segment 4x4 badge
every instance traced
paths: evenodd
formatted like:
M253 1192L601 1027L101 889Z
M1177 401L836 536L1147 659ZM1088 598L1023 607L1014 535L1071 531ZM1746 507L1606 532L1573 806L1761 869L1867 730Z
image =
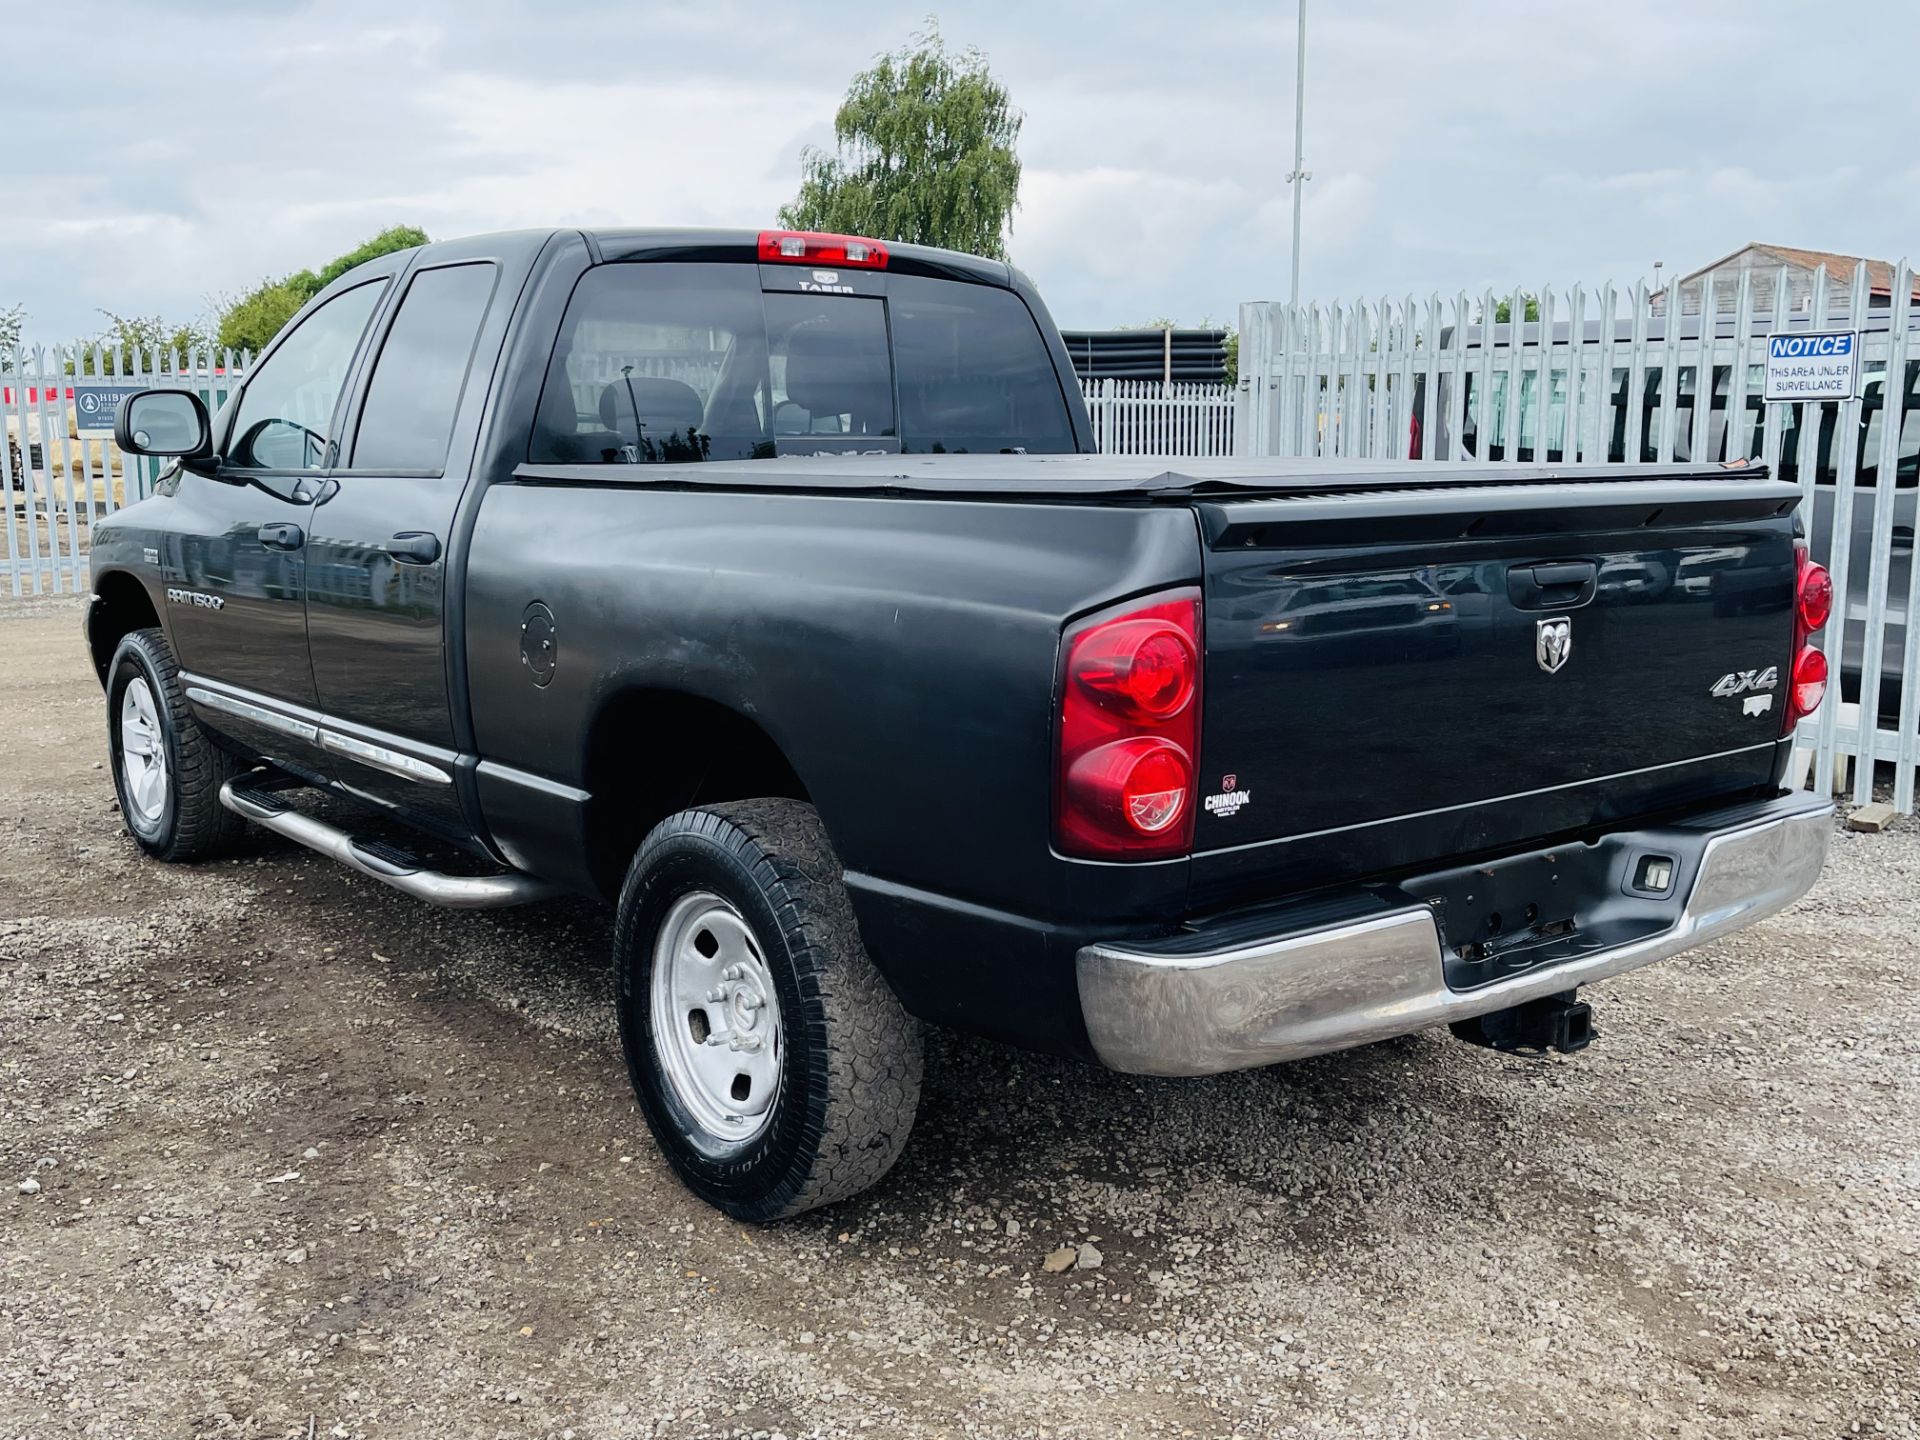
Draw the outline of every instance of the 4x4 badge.
M1551 675L1564 667L1570 657L1572 648L1571 621L1564 617L1537 620L1536 631L1536 659L1541 669Z

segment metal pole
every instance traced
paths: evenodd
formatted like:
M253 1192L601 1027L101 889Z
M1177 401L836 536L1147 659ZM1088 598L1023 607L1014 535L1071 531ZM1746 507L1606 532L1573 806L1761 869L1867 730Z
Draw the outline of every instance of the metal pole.
M1304 104L1306 17L1306 0L1298 0L1298 35L1297 48L1295 161L1293 170L1286 179L1293 188L1293 228L1290 303L1297 308L1299 301L1300 256L1303 189L1304 183L1312 178L1304 169Z

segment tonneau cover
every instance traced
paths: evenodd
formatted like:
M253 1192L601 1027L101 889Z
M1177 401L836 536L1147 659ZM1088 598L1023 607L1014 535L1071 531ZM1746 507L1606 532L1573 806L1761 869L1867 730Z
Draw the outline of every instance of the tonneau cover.
M1182 501L1200 497L1346 493L1415 488L1621 483L1659 479L1750 483L1767 480L1767 468L1758 464L1532 465L1312 458L1208 459L1090 455L940 455L807 456L692 464L578 465L526 464L515 470L514 481L526 484L606 485L762 491L811 491L981 498Z

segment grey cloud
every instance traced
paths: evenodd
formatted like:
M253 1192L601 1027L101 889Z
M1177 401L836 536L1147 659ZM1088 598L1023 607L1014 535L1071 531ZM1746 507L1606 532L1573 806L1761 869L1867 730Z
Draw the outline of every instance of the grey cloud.
M265 275L320 262L384 224L413 220L440 234L540 223L765 223L796 185L801 145L829 141L832 111L850 74L921 25L928 0L850 7L456 0L137 4L14 6L8 48L35 61L6 67L4 98L17 131L7 154L0 232L0 304L25 300L43 337L95 329L97 307L183 317ZM1920 112L1913 88L1889 79L1861 37L1902 35L1912 19L1903 0L1847 6L1845 25L1810 25L1804 7L1723 0L1573 4L1310 0L1305 290L1321 298L1637 279L1656 258L1686 266L1755 238L1897 258L1920 232L1909 150ZM1291 7L986 1L941 15L950 42L983 48L1027 116L1021 150L1029 175L1011 246L1066 324L1232 316L1241 300L1284 296L1288 264L1293 62Z

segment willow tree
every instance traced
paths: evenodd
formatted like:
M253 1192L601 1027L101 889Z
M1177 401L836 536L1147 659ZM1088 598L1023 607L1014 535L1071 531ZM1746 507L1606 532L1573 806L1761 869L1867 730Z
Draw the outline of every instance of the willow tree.
M1018 191L1020 164L1014 149L1022 120L979 51L950 52L932 25L899 51L879 57L873 67L855 76L834 120L838 153L828 154L810 146L802 155L803 179L797 198L779 211L779 223L793 229L820 230L943 247L1000 258Z

